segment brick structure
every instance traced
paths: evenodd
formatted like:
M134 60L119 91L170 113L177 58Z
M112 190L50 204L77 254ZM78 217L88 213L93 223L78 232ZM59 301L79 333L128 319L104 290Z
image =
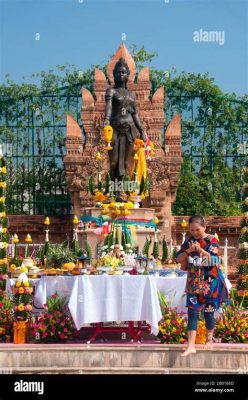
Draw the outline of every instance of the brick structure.
M113 85L113 68L120 57L124 57L130 68L130 74L128 88L135 92L141 122L148 135L155 145L156 155L148 164L148 175L151 185L150 197L145 200L143 206L147 208L154 208L160 222L159 227L168 239L171 234L171 205L175 200L178 183L178 173L182 162L181 151L181 131L180 114L176 115L169 124L165 133L165 150L161 145L161 133L164 128L164 87L159 87L151 97L151 86L148 67L143 68L139 73L135 82L136 66L125 45L123 43L109 62L107 69L107 78L100 69L95 68L94 85L94 97L87 88L82 88L82 118L84 130L86 134L86 143L83 147L82 135L77 123L71 116L67 116L67 134L66 141L67 153L64 160L68 186L73 206L73 212L79 216L84 214L84 209L93 206L92 198L87 189L90 174L96 175L96 168L95 155L99 150L105 157L103 168L104 173L109 170L107 153L104 149L106 145L102 139L102 132L105 108L105 93L108 86L108 80Z
M46 216L42 215L29 216L23 215L8 215L9 225L9 231L11 235L17 233L19 237L21 243L25 243L24 240L28 232L32 237L34 243L44 243L45 237L45 230L43 222ZM72 223L72 216L62 216L60 217L50 217L51 224L49 227L49 238L51 243L61 243L66 240L67 234L71 239L73 230Z

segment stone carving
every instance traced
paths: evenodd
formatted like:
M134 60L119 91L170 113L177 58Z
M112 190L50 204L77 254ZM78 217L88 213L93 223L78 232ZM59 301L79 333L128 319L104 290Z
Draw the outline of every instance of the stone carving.
M139 73L135 82L136 66L125 45L123 43L109 62L107 69L108 80L114 85L113 72L116 62L122 57L127 62L130 72L127 89L135 93L140 120L143 128L154 143L156 155L148 164L148 174L151 184L150 196L144 202L144 207L154 207L160 220L159 227L168 239L171 234L171 205L175 201L178 182L178 173L182 162L181 151L181 123L179 114L173 117L165 132L165 142L162 149L161 133L164 129L164 87L158 88L150 99L151 86L148 67L144 67ZM102 131L104 123L105 95L108 85L106 77L102 71L96 68L94 78L94 92L96 101L88 89L82 88L82 118L86 141L83 145L81 129L75 120L68 114L67 118L66 153L64 160L68 186L73 206L73 212L79 216L83 214L85 207L93 206L92 197L87 191L89 175L93 172L96 176L96 165L95 156L98 151L105 156L102 165L102 173L109 171L109 163L107 153L105 149L106 145L102 138Z

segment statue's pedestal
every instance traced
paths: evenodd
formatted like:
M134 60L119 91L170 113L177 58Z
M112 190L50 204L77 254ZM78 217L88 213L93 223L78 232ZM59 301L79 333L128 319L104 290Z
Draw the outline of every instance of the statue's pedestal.
M136 233L136 244L140 252L142 251L147 237L151 236L152 242L150 249L152 249L153 245L154 235L154 229L149 227L145 227L141 225L138 225L138 220L143 221L150 221L154 218L155 214L155 210L148 208L139 208L137 209L132 209L130 214L129 219L133 220L137 220ZM78 240L81 248L84 248L85 241L88 241L92 249L93 257L96 257L97 251L98 246L102 246L104 242L104 238L103 235L98 235L94 232L97 226L93 227L89 226L89 224L85 223L85 228L78 231ZM99 208L95 208L84 208L84 215L96 217L101 217L101 211ZM126 225L128 225L128 219L126 220Z

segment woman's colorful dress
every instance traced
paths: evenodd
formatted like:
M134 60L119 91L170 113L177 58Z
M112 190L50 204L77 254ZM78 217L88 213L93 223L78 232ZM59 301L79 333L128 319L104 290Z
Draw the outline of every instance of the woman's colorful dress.
M220 307L221 303L229 303L229 295L224 276L219 266L219 242L215 236L211 235L207 235L204 239L198 240L190 235L186 239L178 253L177 256L192 246L192 244L198 242L203 250L207 251L212 256L208 261L208 257L203 257L200 261L200 256L198 252L189 253L188 258L188 263L187 272L188 272L186 288L187 300L187 307L201 311L214 311Z

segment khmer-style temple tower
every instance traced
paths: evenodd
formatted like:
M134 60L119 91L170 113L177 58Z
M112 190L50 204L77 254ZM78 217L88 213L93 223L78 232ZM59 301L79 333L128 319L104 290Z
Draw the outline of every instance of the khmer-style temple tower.
M149 137L154 142L156 155L148 163L148 175L151 187L150 196L144 201L144 207L154 209L159 221L159 228L167 238L171 238L171 207L175 200L178 183L178 174L182 162L181 149L181 130L180 115L178 114L170 121L165 133L165 143L166 153L162 145L162 135L165 123L164 108L165 96L163 87L158 88L151 98L151 83L149 77L149 67L144 67L139 73L136 80L136 64L123 43L109 62L107 69L107 75L110 83L113 84L113 70L116 62L122 57L127 61L130 71L128 89L135 92L141 122ZM73 212L79 216L83 214L85 208L93 206L92 196L88 192L88 183L89 175L97 172L97 165L94 157L98 151L106 155L103 165L103 172L108 170L108 160L102 136L105 106L105 93L109 84L105 75L101 70L96 68L94 79L94 96L87 88L82 88L82 111L81 116L86 137L86 142L83 146L83 138L81 129L73 117L67 114L67 122L66 145L67 152L64 159L68 187L73 205Z

